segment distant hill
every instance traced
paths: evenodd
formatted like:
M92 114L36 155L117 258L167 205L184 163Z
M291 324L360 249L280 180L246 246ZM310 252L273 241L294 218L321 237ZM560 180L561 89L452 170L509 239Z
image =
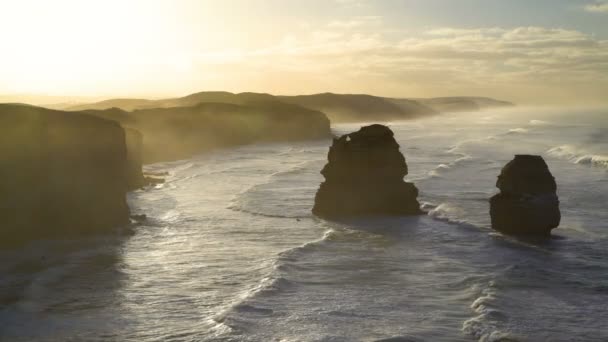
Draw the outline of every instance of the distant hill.
M282 103L296 105L317 111L323 112L334 122L388 121L409 119L426 115L438 114L434 110L414 100L400 99L390 99L368 95L355 95L326 93L322 94L295 96L277 96L261 93L240 93L236 94L228 92L200 92L183 97L158 100L132 99L115 99L69 107L68 110L84 110L88 109L103 110L113 108L118 108L128 111L140 109L184 107L194 106L201 103L221 103L241 105L253 105Z
M62 110L68 107L74 106L80 103L89 103L100 100L104 97L78 96L57 96L33 94L0 94L0 103L25 103L46 108Z
M115 99L69 107L68 110L104 110L112 108L118 108L128 111L157 108L189 107L204 103L221 103L248 106L253 106L283 103L296 105L325 113L332 122L381 122L412 119L446 112L475 111L488 108L512 106L512 103L483 97L445 97L425 99L388 98L362 94L343 94L325 93L309 95L287 96L278 96L262 93L234 93L218 91L211 92L201 92L182 97L157 100L137 99Z
M138 99L130 99L113 99L87 104L81 104L65 107L66 110L74 111L87 110L89 109L102 110L113 108L117 108L125 110L130 111L137 109L148 108L153 108L157 107L156 100Z
M421 99L417 99L415 100L439 112L453 112L476 111L484 109L500 107L510 107L515 105L509 102L483 97L437 97L439 98Z
M102 110L113 108L117 108L129 111L140 109L162 108L181 107L189 107L197 105L201 103L222 103L242 105L246 105L264 103L280 102L277 97L269 94L257 93L241 93L237 94L226 92L217 91L215 92L201 92L182 97L156 100L138 99L113 99L87 104L81 104L66 108L69 110L87 110L89 109Z
M397 105L411 117L421 117L431 115L439 114L440 112L418 101L410 99L398 98L385 98L385 100L389 101Z
M225 103L243 105L252 105L274 103L280 103L281 101L275 96L263 93L256 93L246 92L237 94L228 92L199 92L184 97L173 99L161 100L161 107L191 106L206 102Z
M342 94L325 93L321 94L293 96L280 96L279 98L285 102L294 103L309 108L315 109L326 113L332 122L353 122L380 121L380 122L409 119L427 115L437 114L434 110L424 105L412 100L398 99L391 99L369 95L361 94Z

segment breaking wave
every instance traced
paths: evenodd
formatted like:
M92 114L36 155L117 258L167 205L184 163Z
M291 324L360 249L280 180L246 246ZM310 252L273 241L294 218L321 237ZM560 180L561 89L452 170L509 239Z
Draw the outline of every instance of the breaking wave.
M476 338L481 342L516 342L517 340L508 333L499 330L495 325L499 322L506 320L506 315L495 307L494 302L496 298L496 292L494 288L494 284L491 280L487 287L480 291L480 294L469 307L475 312L476 316L464 322L462 328L463 332Z
M589 154L571 145L562 145L552 148L547 151L548 154L559 158L568 160L576 164L587 165L604 168L608 169L608 155L603 155Z

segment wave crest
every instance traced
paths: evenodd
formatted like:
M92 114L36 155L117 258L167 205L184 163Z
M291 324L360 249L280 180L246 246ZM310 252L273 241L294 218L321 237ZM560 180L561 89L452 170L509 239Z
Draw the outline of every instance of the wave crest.
M565 159L570 161L576 164L583 165L587 165L604 168L608 169L608 156L604 155L589 154L571 145L562 145L549 149L547 152L548 154L561 159Z
M478 298L474 300L470 307L477 315L465 321L462 327L463 332L476 338L481 342L495 342L518 341L511 334L498 330L495 323L506 320L506 315L492 306L496 298L496 294L494 290L494 282L490 281L488 287L482 290Z

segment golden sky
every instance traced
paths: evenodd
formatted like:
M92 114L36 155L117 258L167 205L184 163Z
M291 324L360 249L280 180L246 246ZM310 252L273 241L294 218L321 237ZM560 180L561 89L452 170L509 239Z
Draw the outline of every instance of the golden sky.
M0 0L0 94L31 94L61 96L124 97L169 97L207 90L250 91L284 94L303 94L320 92L361 93L401 97L426 97L456 95L480 95L533 104L591 104L608 103L608 2L588 0L383 0L227 0L221 1L189 0Z

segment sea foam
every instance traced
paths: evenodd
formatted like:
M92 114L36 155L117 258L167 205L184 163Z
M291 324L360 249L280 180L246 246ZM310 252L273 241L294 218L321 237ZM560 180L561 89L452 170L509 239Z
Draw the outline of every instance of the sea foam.
M549 149L547 152L548 154L559 158L568 160L576 164L587 165L604 168L608 168L608 155L591 154L587 153L583 150L571 145L562 145Z

